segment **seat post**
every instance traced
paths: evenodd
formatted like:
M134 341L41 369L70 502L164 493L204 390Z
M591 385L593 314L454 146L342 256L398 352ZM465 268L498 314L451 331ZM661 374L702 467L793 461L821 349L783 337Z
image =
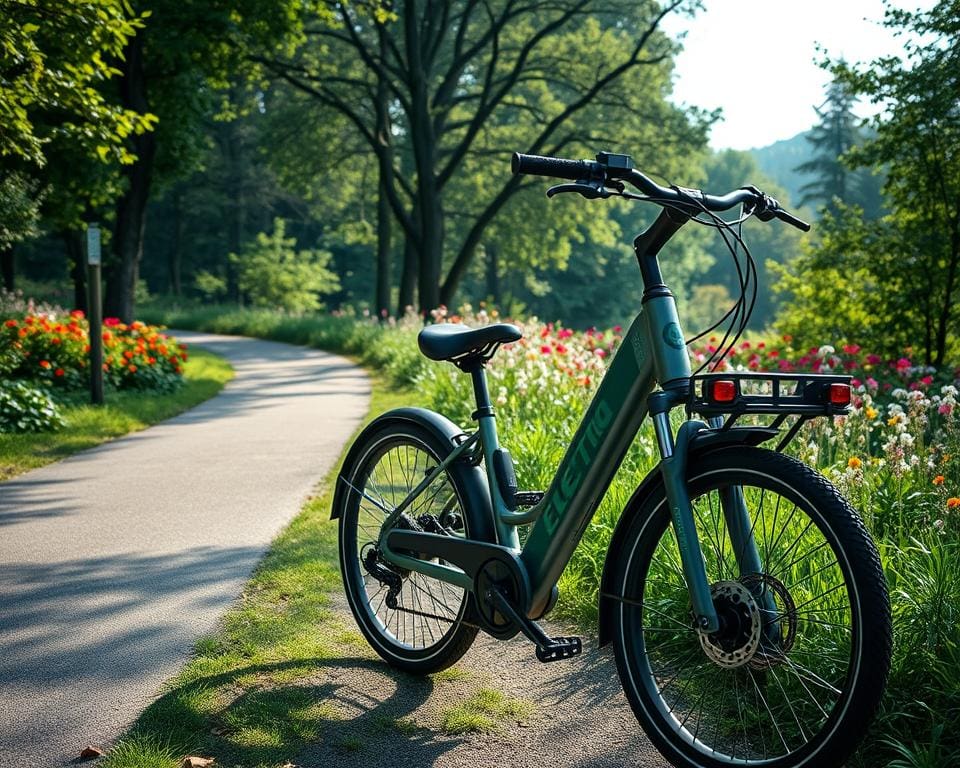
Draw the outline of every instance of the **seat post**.
M471 374L477 408L472 417L478 423L495 523L500 544L519 551L520 544L516 527L505 522L504 515L507 511L500 489L496 471L495 454L500 451L495 414L489 395L483 359L478 359L467 368L463 369Z
M477 408L472 417L473 419L478 420L487 416L494 417L494 412L490 400L484 366L482 361L478 360L469 370L471 376Z

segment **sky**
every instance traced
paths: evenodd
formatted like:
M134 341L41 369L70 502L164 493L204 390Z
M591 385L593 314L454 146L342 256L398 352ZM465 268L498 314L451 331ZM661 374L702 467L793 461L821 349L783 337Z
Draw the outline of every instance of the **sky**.
M881 26L885 4L880 0L703 0L704 8L693 17L673 16L664 26L672 37L685 30L684 51L677 57L674 79L674 102L710 109L722 107L724 119L713 126L710 143L715 149L746 149L764 146L806 130L818 120L813 107L822 103L829 74L815 64L822 57L817 51L818 43L831 58L865 62L877 57L900 52L903 45ZM892 0L893 6L912 10L932 8L934 0ZM869 106L860 107L861 117L869 113Z

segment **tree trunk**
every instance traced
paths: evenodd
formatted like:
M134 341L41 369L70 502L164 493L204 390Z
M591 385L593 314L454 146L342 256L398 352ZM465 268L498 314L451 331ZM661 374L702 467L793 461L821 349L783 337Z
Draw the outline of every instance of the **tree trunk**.
M408 309L414 307L414 296L418 267L417 250L415 244L407 237L404 243L404 258L399 290L397 317L402 318L406 313Z
M135 307L135 292L143 249L147 202L149 197L156 146L155 136L152 132L131 136L132 149L138 160L122 170L127 180L127 189L117 202L113 247L114 262L108 278L105 315L118 317L125 322L133 322ZM143 33L128 42L120 80L121 101L123 106L141 113L149 112L143 63Z
M83 234L81 230L74 229L61 231L60 235L63 240L67 256L70 273L74 288L74 308L81 310L88 315L88 308L86 278L86 265L84 255Z
M385 183L381 174L377 207L377 247L376 270L376 291L375 304L377 316L381 322L389 316L390 307L391 271L391 223L392 215L384 187Z
M3 285L5 290L11 292L15 290L15 273L14 246L11 244L4 247L0 248L0 272L2 272Z
M486 293L489 300L495 308L500 306L500 291L498 250L496 245L491 244L486 246Z
M433 310L441 305L440 292L440 276L443 242L443 226L439 195L429 183L425 184L421 183L421 187L425 187L421 208L425 212L421 219L422 245L420 251L418 289L419 306L421 315L425 317Z
M384 77L380 76L377 81L376 104L376 136L382 150L378 153L379 175L377 210L377 245L375 285L375 308L378 319L382 322L389 316L391 279L391 222L392 216L387 187L389 170L392 162L388 83ZM386 34L382 24L378 28L378 38L380 57L384 58L387 51Z
M953 296L957 274L958 262L960 262L960 227L956 218L953 223L950 241L950 253L948 263L948 268L944 288L944 299L938 322L936 341L936 356L933 364L938 368L942 365L946 350L948 331L948 322L951 316L953 307Z
M228 253L239 254L245 241L247 225L247 200L244 169L245 155L239 122L235 120L223 125L222 147L227 161L228 195L228 204L226 214L228 225ZM237 267L232 261L228 261L227 269L228 297L239 303L243 303L238 283Z
M169 289L171 294L177 297L181 296L182 291L181 274L184 219L182 207L183 189L179 184L173 193L173 241L168 264Z

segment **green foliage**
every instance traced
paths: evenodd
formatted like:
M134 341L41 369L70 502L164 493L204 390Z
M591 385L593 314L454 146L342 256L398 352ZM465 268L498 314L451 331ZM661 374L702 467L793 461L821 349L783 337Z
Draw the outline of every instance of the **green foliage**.
M777 280L772 288L787 298L774 322L778 331L792 336L799 347L819 346L824 343L855 343L871 348L882 354L894 355L922 336L922 326L918 328L916 296L909 291L909 279L920 275L908 275L910 265L903 248L893 240L895 234L886 221L865 222L857 210L838 204L836 213L825 212L818 228L819 242L808 247L786 264L769 263L769 268ZM900 264L904 268L892 274L877 273L881 260L889 265Z
M960 112L957 108L957 95L960 91L960 67L957 52L960 48L960 4L955 0L942 0L927 12L909 12L888 8L884 24L905 38L904 55L881 58L862 68L835 62L831 68L835 76L850 92L887 106L871 123L874 137L849 153L851 164L887 170L884 191L893 207L893 215L886 220L884 236L876 238L877 247L868 247L868 269L892 300L887 315L896 316L903 303L920 302L911 311L913 341L924 345L928 363L942 365L950 336L957 331L955 305L960 284L960 151Z
M221 298L227 293L227 285L226 280L205 270L200 270L195 276L194 280L196 288L206 300L216 300Z
M680 304L688 337L713 325L733 306L734 299L740 295L740 279L734 263L721 238L709 229L702 247L708 252L710 264L706 270L688 276L689 296L696 299ZM758 294L751 319L750 328L761 329L769 326L778 307L777 297L771 289L773 280L769 264L780 264L790 261L800 252L805 238L800 232L777 221L765 222L750 218L743 226L742 235L756 262ZM731 150L711 154L705 161L706 180L702 183L705 189L719 194L751 183L778 200L787 208L793 208L787 193L761 171L755 159L749 153ZM724 303L722 294L717 288L725 289L731 298ZM673 259L669 252L663 260L668 263Z
M339 288L339 278L329 268L331 256L329 252L317 250L295 250L296 239L285 237L286 222L282 219L276 218L272 234L261 233L256 236L254 243L248 244L239 255L231 254L230 259L237 267L239 287L255 306L285 310L296 313L321 309L320 297L331 293Z
M44 145L55 136L63 136L84 146L85 150L104 161L133 162L124 139L131 134L150 130L155 120L154 116L115 106L105 97L103 83L119 73L109 60L122 57L125 45L143 26L144 16L133 14L126 0L59 0L53 13L45 3L0 0L0 158L16 157L38 166L45 164Z
M61 411L47 392L42 388L17 381L0 380L0 433L17 433L51 431L63 427L65 423Z
M0 250L26 239L36 237L39 233L37 225L40 213L39 209L42 196L38 194L38 183L22 173L11 173L0 177Z

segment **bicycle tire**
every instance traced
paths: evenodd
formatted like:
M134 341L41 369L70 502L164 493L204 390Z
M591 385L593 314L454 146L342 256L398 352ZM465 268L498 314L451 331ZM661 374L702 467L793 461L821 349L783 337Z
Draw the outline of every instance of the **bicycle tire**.
M339 518L339 548L341 572L348 603L361 631L374 650L392 666L418 675L436 672L451 666L467 651L478 633L478 626L464 623L465 617L471 615L473 596L467 591L415 572L392 568L378 556L377 562L402 580L397 609L391 609L384 598L390 590L365 569L361 553L369 554L367 547L374 546L385 514L371 499L392 510L453 448L420 423L386 419L382 425L374 424L360 436L341 471L339 482L347 482L352 490L339 494L333 516ZM455 533L469 538L478 525L472 523L473 511L468 508L469 491L463 468L454 464L441 472L407 510L414 517L425 515L444 516L447 522L453 521Z
M678 570L678 553L662 484L649 496L630 522L622 550L614 554L617 566L610 586L616 596L611 627L618 672L631 707L650 740L678 768L724 768L739 765L785 768L840 767L858 745L879 705L889 670L892 640L889 598L877 551L856 512L822 476L792 458L763 449L739 447L705 454L688 470L688 484L715 604L724 611L724 628L704 641L694 630L688 593ZM719 489L732 485L742 486L765 575L740 576L719 503ZM803 551L784 549L786 560L778 548L796 534ZM764 599L771 599L777 613L761 610Z

